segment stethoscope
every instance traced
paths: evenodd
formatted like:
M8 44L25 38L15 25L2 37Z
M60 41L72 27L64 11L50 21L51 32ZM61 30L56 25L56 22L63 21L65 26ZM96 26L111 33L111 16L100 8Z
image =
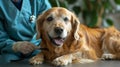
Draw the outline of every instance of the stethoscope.
M31 21L29 22L35 23L36 19L35 12L36 12L35 3L36 5L36 0L29 0L31 1L30 5L31 3L31 10L32 14L29 19Z
M33 23L35 22L36 18L36 16L35 15L31 15L29 20Z

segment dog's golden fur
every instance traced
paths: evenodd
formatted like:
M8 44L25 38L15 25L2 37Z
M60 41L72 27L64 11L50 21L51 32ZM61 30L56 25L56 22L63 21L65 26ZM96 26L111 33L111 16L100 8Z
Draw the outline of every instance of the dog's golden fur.
M69 63L75 62L84 63L89 62L93 62L93 60L96 60L101 58L104 59L119 59L120 57L120 32L113 27L107 28L90 28L82 24L81 25L79 21L77 18L73 13L68 10L64 8L59 7L55 7L50 9L38 17L37 24L37 34L38 32L37 38L38 40L41 36L42 40L41 45L40 43L41 48L46 48L49 50L43 50L37 55L30 59L30 63L33 64L40 64L44 61L47 61L53 63L51 64L60 65L66 65ZM64 28L67 31L65 39L62 45L57 46L52 43L48 35L55 27L60 27ZM64 15L64 17L67 16L68 18L66 22L66 20L64 21L61 19ZM47 19L50 15L55 16L55 17ZM53 19L57 19L58 20L53 20ZM51 35L53 35L53 34L49 34ZM57 42L58 44L60 43L58 42ZM52 22L51 20L52 18Z

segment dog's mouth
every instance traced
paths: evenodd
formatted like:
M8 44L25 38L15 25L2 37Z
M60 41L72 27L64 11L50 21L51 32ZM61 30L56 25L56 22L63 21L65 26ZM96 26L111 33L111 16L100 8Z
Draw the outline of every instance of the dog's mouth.
M49 38L54 45L59 46L63 45L63 43L65 39L65 38L60 37L60 36L52 38L52 37L48 35L49 37Z

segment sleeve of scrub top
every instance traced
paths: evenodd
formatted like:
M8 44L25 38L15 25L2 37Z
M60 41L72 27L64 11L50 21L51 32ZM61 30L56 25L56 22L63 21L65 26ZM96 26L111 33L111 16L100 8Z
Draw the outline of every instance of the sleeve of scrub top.
M7 52L11 53L12 52L13 54L14 51L12 49L12 45L14 42L15 41L11 40L5 31L3 24L4 20L3 22L0 17L0 50L1 52L0 53L9 53Z
M39 0L39 4L42 3L40 6L39 8L38 6L39 13L38 11L38 15L47 10L51 8L51 5L49 1L47 0ZM41 1L41 2L40 3L40 1Z

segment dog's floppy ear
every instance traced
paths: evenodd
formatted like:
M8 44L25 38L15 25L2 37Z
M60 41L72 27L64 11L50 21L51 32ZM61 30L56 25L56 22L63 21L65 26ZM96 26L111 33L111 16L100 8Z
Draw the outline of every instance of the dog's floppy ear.
M42 14L40 15L39 15L36 21L36 28L37 34L36 39L38 39L42 36L41 35L42 30L41 32L44 20L43 14Z
M78 33L80 24L80 22L76 16L72 13L72 18L71 16L72 21L71 19L72 25L74 36L74 38L77 40L79 40L80 37Z

